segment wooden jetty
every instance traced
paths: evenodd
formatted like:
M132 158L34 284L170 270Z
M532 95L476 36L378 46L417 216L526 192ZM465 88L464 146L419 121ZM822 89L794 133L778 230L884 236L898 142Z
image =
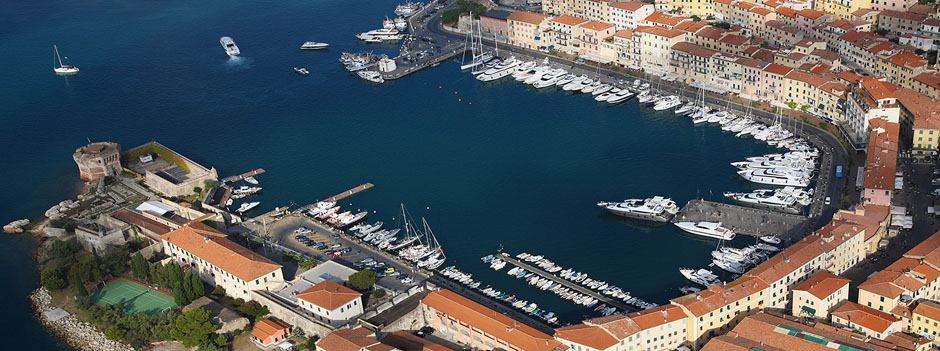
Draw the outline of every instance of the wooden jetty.
M374 184L368 182L360 185L340 193L323 200L324 201L337 201L342 200L348 197L359 193L366 190L373 188Z
M702 200L690 200L672 220L673 223L687 221L698 221L721 222L724 227L731 229L737 234L754 236L773 235L794 239L804 237L808 222L805 216L784 213L764 209L760 209Z
M539 275L552 281L556 284L560 284L570 289L597 299L599 303L603 303L619 309L623 311L634 312L639 310L638 308L627 304L623 301L606 296L573 282L557 276L551 273L547 272L536 266L531 265L508 255L497 255L498 258L520 267L528 271Z
M248 177L257 175L262 174L266 172L263 168L259 168L239 175L231 176L222 179L222 183L232 183L237 182L243 180Z

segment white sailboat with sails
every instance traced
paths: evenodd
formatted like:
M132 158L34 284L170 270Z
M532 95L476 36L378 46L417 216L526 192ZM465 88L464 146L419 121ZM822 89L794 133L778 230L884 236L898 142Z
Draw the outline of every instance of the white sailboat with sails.
M56 60L54 60L53 68L55 73L61 75L73 75L79 73L79 68L68 64L64 64L55 44L54 43L54 48L55 56ZM58 62L58 66L56 66L56 61Z

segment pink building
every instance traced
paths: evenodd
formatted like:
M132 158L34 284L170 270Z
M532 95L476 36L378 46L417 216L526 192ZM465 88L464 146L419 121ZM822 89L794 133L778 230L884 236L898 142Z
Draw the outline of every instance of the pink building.
M818 25L833 21L833 16L823 11L812 9L805 9L803 10L797 11L796 16L797 26L804 36L804 37L811 38L815 36L815 29Z
M494 35L501 41L507 41L509 34L509 29L507 19L511 13L507 11L495 10L490 10L480 16L480 25L484 33L487 35L488 39L492 39Z
M597 62L601 55L602 46L606 44L605 40L612 37L616 30L614 25L609 23L597 21L592 21L581 25L581 55L588 59L592 59Z
M897 166L898 148L900 125L883 119L873 119L869 122L871 127L864 179L864 204L890 206L895 186L895 175Z
M792 71L792 68L776 64L769 64L763 68L761 76L758 82L759 84L758 95L762 100L771 101L782 101L785 90L785 86L784 77Z

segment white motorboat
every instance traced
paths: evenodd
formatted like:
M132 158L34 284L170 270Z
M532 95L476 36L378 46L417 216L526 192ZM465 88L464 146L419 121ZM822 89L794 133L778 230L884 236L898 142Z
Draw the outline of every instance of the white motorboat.
M492 75L504 71L511 71L515 67L521 64L521 62L517 60L513 56L507 59L500 62L493 67L481 73L487 75Z
M299 67L294 67L295 74L296 73L300 75L305 76L309 75L309 71L305 68Z
M389 40L400 40L404 38L404 34L401 34L397 29L381 28L361 33L357 33L355 36L361 40L367 41L371 39L374 40L386 41Z
M302 50L316 50L323 49L327 48L330 45L326 43L315 42L311 41L308 41L304 43L300 46L301 51Z
M256 178L253 177L253 176L249 176L243 179L243 180L248 183L254 185L260 184L259 183Z
M677 115L686 115L690 114L694 111L695 105L694 107L694 103L690 102L682 106L677 108L675 111L676 116Z
M619 92L618 92L611 97L605 101L611 104L616 104L625 101L629 100L630 98L634 96L634 94L627 89L623 89Z
M730 240L735 237L735 233L731 230L723 227L720 222L703 222L679 222L675 223L677 227L689 233L701 236L717 239L726 240Z
M232 57L240 55L240 51L234 42L231 37L225 36L220 38L220 44L224 47L225 51L228 56Z
M772 244L776 245L781 243L781 239L778 237L774 235L769 235L771 236L763 236L759 237L760 240L770 244Z
M591 91L591 94L595 96L605 93L613 89L613 86L609 84L602 84L597 87Z
M363 79L375 83L384 83L384 79L380 73L376 71L371 71L363 70L356 72L358 76Z
M712 284L719 283L718 278L712 271L705 269L700 269L696 270L688 268L680 268L679 270L682 275L691 281L700 285L707 286Z
M617 96L615 95L621 91L622 90L618 88L614 88L612 89L611 89L606 92L596 95L595 100L601 102L605 102L609 100L612 97Z
M578 77L572 74L567 74L563 76L559 78L560 79L556 81L556 86L562 87L573 81L573 80L577 78Z
M771 252L776 252L780 251L780 248L767 244L763 243L759 243L755 245L758 249Z
M654 106L654 110L659 111L671 109L681 104L681 101L678 96L668 96L664 98L657 102Z
M564 76L567 73L563 70L553 70L543 75L539 80L535 81L532 85L536 88L543 88L553 86L555 86L557 80Z
M797 202L795 197L784 192L780 189L773 190L771 189L760 189L747 193L740 193L728 192L723 195L741 205L759 208L763 208L795 214L800 213L804 205Z
M406 2L408 3L398 5L394 11L395 14L404 17L408 17L414 14L419 10L422 5L420 2Z
M242 203L238 209L236 211L240 213L244 213L256 207L261 203L259 202L249 202L247 203Z
M742 170L737 172L741 177L749 181L762 184L804 187L809 186L810 180L805 173L787 168L779 168L759 169L754 169Z
M563 86L562 89L565 91L579 91L584 88L585 85L589 85L593 83L593 80L585 76L579 76L569 83Z
M76 74L80 71L78 67L66 64L63 64L61 57L57 49L57 45L54 45L55 58L53 66L54 72L59 75L71 75ZM58 66L56 66L56 61L58 62Z
M652 198L642 199L628 199L621 202L600 202L596 205L603 208L612 214L624 217L662 222L667 222L677 214L680 209L672 199L656 196Z
M591 93L596 89L598 88L603 84L599 81L594 81L593 83L589 84L585 84L584 87L579 91L582 93L589 94L587 93Z
M725 260L720 260L716 259L712 262L720 268L731 273L742 274L746 271L746 267L739 263L733 261Z

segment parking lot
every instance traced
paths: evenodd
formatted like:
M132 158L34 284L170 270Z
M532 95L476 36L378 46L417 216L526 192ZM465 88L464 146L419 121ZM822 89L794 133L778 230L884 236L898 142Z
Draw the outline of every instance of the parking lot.
M370 269L375 271L379 274L378 285L396 293L405 291L426 278L411 267L394 258L391 254L364 244L344 234L339 233L304 216L294 215L283 218L275 223L269 225L268 233L270 240L277 244L314 257L319 261L324 261L333 259L340 263L359 269ZM405 277L411 277L410 281Z

